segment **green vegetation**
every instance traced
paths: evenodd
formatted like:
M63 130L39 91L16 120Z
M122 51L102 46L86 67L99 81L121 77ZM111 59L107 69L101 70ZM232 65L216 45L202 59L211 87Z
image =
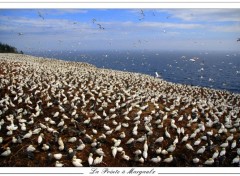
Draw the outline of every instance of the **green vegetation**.
M14 47L7 44L4 44L0 42L0 53L16 53L23 54L23 51L18 52L18 50Z

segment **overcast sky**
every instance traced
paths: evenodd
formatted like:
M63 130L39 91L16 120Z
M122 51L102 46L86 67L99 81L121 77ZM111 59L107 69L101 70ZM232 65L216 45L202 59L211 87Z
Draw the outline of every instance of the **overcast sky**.
M76 51L85 50L112 49L116 50L127 49L174 50L231 50L240 51L240 42L236 42L240 35L240 9L141 9L73 9L16 9L14 10L0 10L0 42L12 45L23 51L71 50Z

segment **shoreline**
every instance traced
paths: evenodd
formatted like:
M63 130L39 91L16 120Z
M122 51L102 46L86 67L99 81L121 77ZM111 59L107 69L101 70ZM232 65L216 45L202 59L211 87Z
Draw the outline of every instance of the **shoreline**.
M233 86L228 87L224 87L220 86L219 88L219 85L215 87L216 86L209 86L205 84L206 85L199 85L195 82L196 83L188 83L183 81L183 80L179 82L177 81L172 80L168 77L169 78L165 77L163 78L162 74L160 78L168 82L172 82L170 83L185 85L197 87L210 89L222 91L227 91L231 93L238 94L240 94L240 91L236 88L238 87L231 87ZM127 71L123 69L116 69L109 67L99 66L99 67L95 65L92 62L92 66L93 65L100 69L107 69L115 71L119 71L131 73L137 73L147 75L154 77L155 77L153 72L144 72L146 73L139 71ZM58 58L57 60L67 61L74 62L81 62L83 61L75 61L68 58L68 59L61 58L61 59ZM53 59L57 58L57 56L53 57L52 57L48 59ZM84 61L82 62L85 63L89 63L85 61ZM36 56L33 57L41 57L36 55ZM209 82L209 85L211 85L211 82ZM97 51L100 52L104 52L102 51ZM189 51L184 51L187 52L191 52ZM166 50L165 52L167 52ZM184 54L183 52L182 54ZM89 64L91 64L90 62Z
M98 68L91 64L15 54L0 54L0 62L2 66L0 70L0 110L1 124L0 137L2 137L2 147L0 151L0 156L8 147L12 150L10 156L1 156L0 166L55 166L57 160L66 166L73 166L73 156L82 160L79 165L89 166L90 153L92 153L93 159L97 163L91 165L110 167L140 167L144 166L153 167L175 166L179 167L190 166L196 167L207 166L239 166L232 161L240 154L240 139L238 135L240 130L239 122L240 112L240 94L227 91L173 83L144 74ZM220 155L208 162L215 152L221 153L224 149L226 154ZM31 152L26 152L30 144L36 149ZM61 159L55 159L53 154L62 154ZM39 145L38 138L43 134L43 140ZM197 153L200 148L204 149L203 153ZM198 145L194 145L196 141L200 141ZM59 139L64 143L60 145ZM28 133L30 137L25 138ZM15 143L13 136L17 139Z

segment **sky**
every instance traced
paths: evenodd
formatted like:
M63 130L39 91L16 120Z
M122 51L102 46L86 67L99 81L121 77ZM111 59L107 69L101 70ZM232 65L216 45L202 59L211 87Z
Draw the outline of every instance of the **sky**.
M240 51L240 42L236 42L240 35L240 9L0 9L0 42L9 44L24 52L29 51L58 51L105 50L144 50L204 50L208 51L215 50L227 50Z

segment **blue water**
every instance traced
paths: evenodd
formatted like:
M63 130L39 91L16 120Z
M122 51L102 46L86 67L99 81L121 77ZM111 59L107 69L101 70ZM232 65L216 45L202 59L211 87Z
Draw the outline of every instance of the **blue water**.
M78 61L90 63L100 68L106 68L124 71L137 72L155 76L156 71L164 79L172 82L218 89L227 90L236 93L240 93L240 52L218 52L180 51L114 51L69 51L61 52L47 51L49 52L28 53L37 56L49 57L72 61Z

